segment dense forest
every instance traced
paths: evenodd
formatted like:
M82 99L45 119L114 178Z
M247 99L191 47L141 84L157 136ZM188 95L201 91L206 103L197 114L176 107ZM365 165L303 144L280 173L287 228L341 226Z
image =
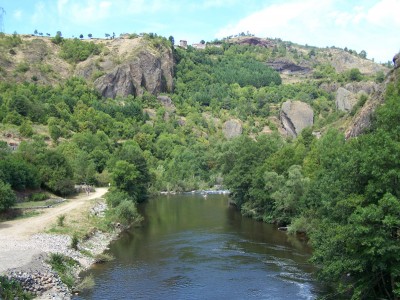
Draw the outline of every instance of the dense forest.
M166 107L153 95L147 92L139 96L104 98L84 78L72 77L56 85L42 84L34 79L23 82L0 82L0 131L20 137L21 143L13 150L7 142L0 142L0 212L15 206L21 192L34 191L30 197L39 199L45 192L63 196L74 193L74 185L83 183L100 186L112 185L107 198L109 206L114 208L119 217L128 221L135 212L135 204L160 191L187 191L223 185L231 191L231 198L245 216L288 227L289 233L306 233L314 250L313 260L320 268L319 277L335 286L335 294L354 299L396 299L400 296L399 229L400 224L399 181L400 83L398 70L391 71L392 80L387 86L384 105L376 111L370 131L347 141L339 127L365 103L367 96L362 96L349 114L335 108L334 93L320 87L323 83L342 83L371 80L381 83L384 79L382 71L373 76L362 75L358 69L339 73L330 65L317 63L310 78L297 83L284 84L279 73L264 64L269 59L279 57L310 60L319 49L291 50L288 54L282 42L273 48L222 42L203 50L174 48L174 93L164 94L172 99L173 107ZM304 129L294 140L279 133L277 120L281 103L289 99L299 100L309 104L314 109L314 126ZM60 57L73 64L104 51L100 46L78 40L64 40L58 36L52 41L61 47ZM233 139L225 138L220 125L231 118L243 122L243 134ZM0 36L0 49L8 49L24 42L17 36ZM173 47L167 39L149 34L155 47ZM20 65L14 72L25 72L28 65ZM316 138L314 131L323 131L322 138ZM271 133L263 134L265 126L271 129Z

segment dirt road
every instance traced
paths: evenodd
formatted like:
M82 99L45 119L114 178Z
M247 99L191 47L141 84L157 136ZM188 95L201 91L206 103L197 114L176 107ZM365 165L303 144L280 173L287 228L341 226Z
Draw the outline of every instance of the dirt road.
M51 251L52 247L58 245L51 245L52 241L39 240L33 235L44 231L52 224L56 222L58 216L80 208L89 200L102 197L107 192L108 188L97 188L95 192L91 193L90 195L82 194L70 199L66 202L52 208L45 209L43 213L39 215L25 219L14 220L0 223L0 273L10 268L20 267L30 262L33 256L39 253Z

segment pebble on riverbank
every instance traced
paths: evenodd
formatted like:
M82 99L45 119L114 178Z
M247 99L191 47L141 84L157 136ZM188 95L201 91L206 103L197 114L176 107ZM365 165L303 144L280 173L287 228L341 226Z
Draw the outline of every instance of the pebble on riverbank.
M31 237L25 246L40 249L44 252L34 256L30 263L18 268L9 269L5 274L9 279L13 279L19 282L24 290L33 294L39 299L67 300L71 299L72 294L68 288L61 280L57 272L53 271L47 261L51 253L58 253L69 257L79 262L79 266L75 267L74 272L74 276L78 281L79 277L79 273L87 269L96 262L95 257L107 250L110 242L118 237L123 228L116 226L114 232L110 233L105 233L95 229L88 238L78 244L78 251L71 248L71 237L66 235L56 234L36 234ZM105 203L101 201L97 201L94 207L93 206L90 213L102 218L107 207Z

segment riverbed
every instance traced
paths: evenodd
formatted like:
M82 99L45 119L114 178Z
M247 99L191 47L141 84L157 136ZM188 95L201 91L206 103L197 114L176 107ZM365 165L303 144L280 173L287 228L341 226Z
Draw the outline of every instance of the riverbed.
M96 286L90 291L73 298L75 299L315 299L318 295L318 287L313 277L314 269L308 261L312 251L305 243L278 230L274 226L242 217L238 211L228 205L228 197L224 195L171 195L157 197L149 201L139 208L145 219L142 227L133 229L111 244L109 252L116 258L112 261L101 265L96 265L87 272L93 274Z

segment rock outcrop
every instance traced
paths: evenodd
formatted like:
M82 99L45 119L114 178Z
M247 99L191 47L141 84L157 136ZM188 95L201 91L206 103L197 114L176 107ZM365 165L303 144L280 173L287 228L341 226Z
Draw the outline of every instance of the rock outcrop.
M300 65L293 62L287 59L285 59L280 58L272 61L267 62L268 67L269 66L278 72L282 73L286 72L287 73L292 73L307 74L311 73L312 69L309 67L304 65Z
M342 87L340 87L337 91L336 98L336 102L335 100L337 110L349 112L357 102L358 100L357 95L353 93Z
M377 83L371 82L355 82L353 83L349 83L344 86L346 87L339 87L337 91L336 98L336 107L338 110L345 111L349 112L357 102L360 98L361 94L371 95L377 91L378 87Z
M172 101L170 97L162 95L161 95L157 97L157 100L167 109L173 111L175 111L175 106Z
M104 49L100 57L91 57L85 61L78 64L77 65L73 75L83 77L89 81L94 80L94 87L100 92L102 96L109 98L114 98L118 96L125 97L130 95L139 96L146 91L152 94L156 95L162 92L169 92L173 90L173 67L174 63L171 49L161 45L155 48L145 38L127 39L120 38L120 39L96 41L96 43L102 42Z
M387 74L388 69L385 67L370 60L361 58L357 56L351 54L340 49L328 49L330 58L329 63L335 68L336 72L341 73L349 70L353 68L358 68L362 74L369 75L375 75L377 72L382 71Z
M372 117L377 108L384 103L385 97L385 93L387 85L394 82L398 81L400 77L400 68L395 68L390 71L382 84L376 86L375 91L371 94L369 98L361 109L353 118L351 123L348 127L345 133L346 139L356 137L365 132L371 127L371 123Z
M397 53L393 58L394 68L396 69L400 67L400 53Z
M172 68L163 68L162 58L148 51L142 51L134 58L124 63L113 68L113 70L95 80L94 84L96 88L104 97L113 98L117 96L125 97L129 95L142 95L145 90L152 94L157 94L165 91L172 90ZM167 76L170 79L168 84Z
M309 104L299 101L287 101L282 104L280 116L281 122L284 128L289 136L295 137L305 128L313 125L313 110Z
M241 135L242 133L242 125L240 121L235 119L232 119L227 121L223 124L223 128L222 128L224 136L228 139L230 139Z

